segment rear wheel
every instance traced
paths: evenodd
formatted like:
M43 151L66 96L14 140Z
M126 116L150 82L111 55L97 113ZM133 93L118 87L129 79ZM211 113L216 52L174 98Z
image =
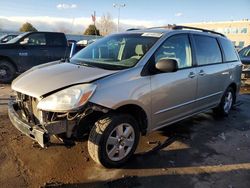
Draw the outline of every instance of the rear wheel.
M3 60L1 61L0 62L0 82L5 83L9 83L14 79L16 74L16 70L14 66L9 62L4 60Z
M229 87L224 94L218 107L215 108L214 111L216 115L225 116L227 116L232 108L232 107L235 102L235 93L233 89L234 88Z
M136 121L132 116L125 114L111 114L97 121L91 131L89 136L88 147L89 153L92 159L96 162L108 168L118 167L122 165L132 156L135 151L138 144L140 132L139 131L138 125Z

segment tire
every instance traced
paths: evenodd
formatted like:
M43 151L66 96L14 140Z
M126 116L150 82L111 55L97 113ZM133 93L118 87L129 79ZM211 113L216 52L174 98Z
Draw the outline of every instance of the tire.
M9 83L15 78L16 74L16 70L14 66L8 61L4 60L3 60L1 61L0 62L0 82L3 83Z
M135 151L137 147L140 135L139 127L135 119L131 115L123 114L108 114L108 115L98 120L93 127L90 132L88 143L88 150L91 157L94 161L103 166L107 168L113 168L121 166L129 160Z
M233 106L235 102L235 90L234 92L233 88L229 87L225 92L222 97L220 104L219 103L218 107L214 108L213 110L215 114L223 117L228 115Z

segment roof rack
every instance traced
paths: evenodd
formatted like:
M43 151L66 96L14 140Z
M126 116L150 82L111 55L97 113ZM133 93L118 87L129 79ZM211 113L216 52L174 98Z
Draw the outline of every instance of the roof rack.
M167 24L169 25L155 27L147 28L148 29L172 29L177 26L175 24L171 25L173 24Z
M174 30L178 30L187 29L200 31L209 33L216 34L221 36L226 37L224 34L210 30L200 28L185 26L177 25L171 28Z
M180 25L171 24L167 24L169 25L155 27L147 28L148 29L165 29L180 30L186 29L190 30L194 30L203 32L210 33L222 36L223 37L227 37L224 34L214 31L206 29L193 27ZM141 29L133 28L129 28L131 29L127 29L126 31L139 30Z

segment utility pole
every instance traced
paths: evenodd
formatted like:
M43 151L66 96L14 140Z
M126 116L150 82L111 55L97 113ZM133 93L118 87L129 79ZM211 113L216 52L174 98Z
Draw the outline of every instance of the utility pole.
M96 26L96 11L93 12L95 13L91 15L92 20L95 28L95 35L97 35Z
M126 6L125 4L118 4L114 3L113 6L113 7L118 9L118 13L117 24L117 32L119 32L119 28L120 14L120 8L122 8Z
M96 23L96 11L93 12L95 13L91 15L93 23L94 23L94 27Z

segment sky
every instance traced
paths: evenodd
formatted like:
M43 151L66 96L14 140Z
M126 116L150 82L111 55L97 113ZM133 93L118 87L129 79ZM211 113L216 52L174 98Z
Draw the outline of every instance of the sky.
M44 0L0 0L0 29L5 30L18 30L21 24L27 21L31 23L40 30L50 30L67 29L72 32L80 32L93 22L91 20L91 15L96 10L97 22L103 14L110 13L116 24L117 21L118 9L113 7L113 3L126 5L120 9L120 19L121 27L125 28L136 27L150 27L171 24L220 21L228 21L235 20L250 19L250 0L210 0L206 1L202 0L124 0Z

